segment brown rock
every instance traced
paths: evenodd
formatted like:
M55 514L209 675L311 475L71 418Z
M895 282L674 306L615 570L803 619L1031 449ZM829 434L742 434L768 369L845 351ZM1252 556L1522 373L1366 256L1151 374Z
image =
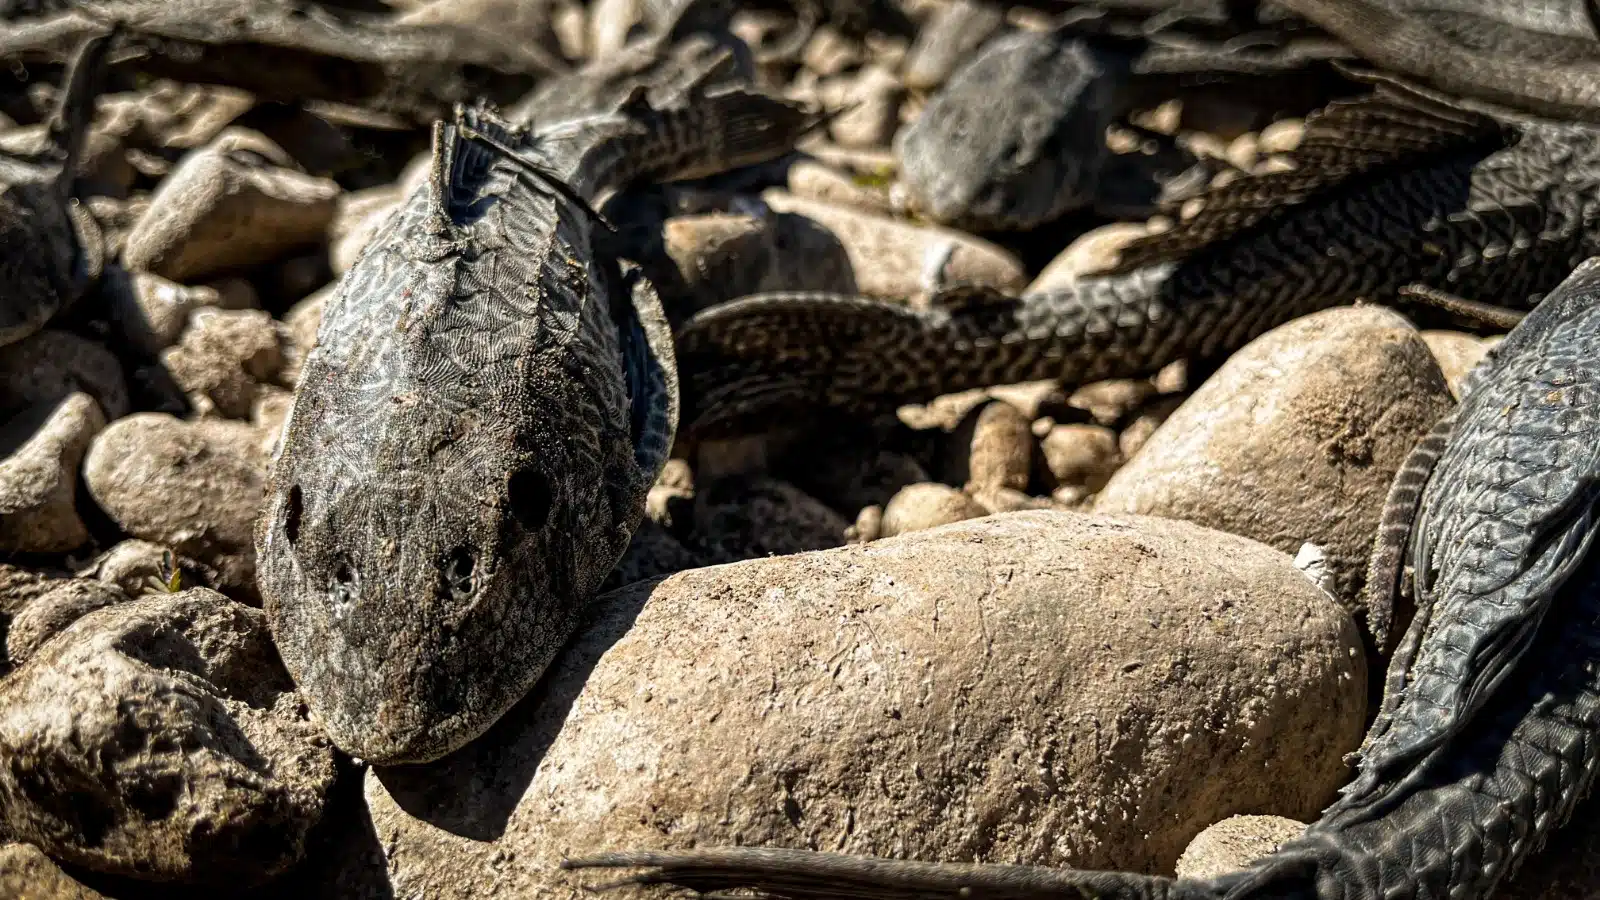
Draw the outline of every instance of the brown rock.
M897 492L884 508L880 529L883 537L893 537L987 515L987 510L967 494L941 483L930 482L910 485Z
M628 42L636 27L643 24L645 13L644 3L639 0L596 0L589 12L587 49L591 58L599 58L613 55Z
M1303 137L1304 131L1304 120L1297 118L1289 118L1279 120L1268 125L1259 132L1258 144L1260 152L1268 154L1290 153L1297 149Z
M394 184L348 193L340 198L336 213L328 228L330 247L329 261L334 274L342 274L348 270L375 234L391 217L400 206L405 197Z
M336 283L316 292L297 303L284 315L283 322L285 330L284 365L279 377L286 386L298 384L299 374L307 356L316 346L323 308L338 287Z
M108 419L114 420L126 414L129 406L128 393L121 366L116 357L101 345L67 332L45 330L21 341L0 347L0 413L19 411L27 407L54 406L80 391L92 396Z
M131 539L121 541L78 572L80 577L94 579L119 590L128 597L138 598L150 593L166 591L176 568L177 586L181 589L213 586L216 573L193 559L172 552L169 547L146 541Z
M107 423L97 403L86 393L73 393L58 403L33 408L0 427L0 525L0 552L60 553L77 548L90 538L76 508L77 472L92 439Z
M1342 601L1355 610L1374 530L1395 471L1418 440L1450 409L1451 402L1440 370L1417 331L1400 315L1382 307L1348 307L1323 311L1274 329L1237 352L1166 421L1099 494L1095 509L1100 512L1134 512L1182 518L1263 541L1293 555L1308 540L1325 550Z
M285 153L260 135L231 128L206 147L188 155L154 193L148 209L128 236L122 260L130 270L152 272L181 283L213 274L281 259L298 249L321 241L335 214L340 188L335 182L295 171Z
M675 263L694 311L750 294L771 291L819 291L854 293L856 287L849 258L837 237L810 220L798 215L775 214L764 216L711 214L674 217L666 222L663 236L666 252Z
M189 287L149 273L132 273L127 278L126 289L110 291L112 317L127 340L144 353L154 355L176 343L187 325L191 314L198 307L219 305L220 299L217 291L209 287Z
M970 432L963 428L957 431L955 437L966 446L965 473L965 489L973 494L1003 489L1021 491L1027 488L1033 464L1034 439L1031 433L1029 420L1011 404L992 400L983 406L973 418Z
M0 896L22 900L112 900L104 895L83 885L64 872L38 848L28 844L0 844Z
M202 589L118 604L88 614L42 647L28 664L0 683L0 781L0 822L10 834L41 847L54 858L99 871L144 878L236 885L258 882L287 868L302 855L306 833L319 817L334 773L332 747L308 722L274 650L261 613Z
M1228 818L1209 827L1196 836L1177 861L1175 872L1179 878L1210 879L1246 868L1256 861L1277 851L1281 844L1300 835L1306 827L1302 822L1277 816L1242 815Z
M973 492L971 496L984 510L986 514L994 514L1032 510L1046 510L1057 509L1061 506L1050 499L1032 496L1020 490L1002 487Z
M863 60L862 46L828 25L816 29L803 51L802 61L809 71L823 77L837 75L861 64Z
M116 588L92 579L78 578L55 581L47 591L31 601L13 616L6 632L5 651L12 666L21 666L48 640L87 614L103 607L126 601L128 596Z
M1118 443L1123 459L1130 459L1147 443L1149 439L1182 404L1184 397L1174 396L1161 399L1142 410L1119 435Z
M247 279L235 275L211 280L205 286L216 292L216 301L211 304L220 309L233 310L260 309L261 305L259 293L254 285Z
M550 0L432 0L421 4L394 18L397 23L416 25L446 25L483 29L525 47L540 47L556 57L562 52L553 27L553 12L556 4Z
M1486 356L1491 346L1476 336L1460 332L1441 330L1424 330L1419 333L1440 367L1452 396L1459 400L1461 396L1460 389L1467 376Z
M940 429L951 433L963 424L974 411L991 399L987 389L980 388L940 396L925 404L908 404L897 409L897 417L907 426L916 430Z
M934 226L922 226L846 208L803 199L779 190L768 190L761 196L774 210L806 216L834 234L845 248L860 293L900 299L931 288L954 283L984 284L1014 291L1026 283L1026 273L1017 257L995 245L956 230Z
M375 833L387 849L395 896L577 898L597 878L558 871L560 858L623 849L729 845L804 847L938 861L980 861L1168 872L1186 843L1208 823L1242 808L1313 817L1347 775L1340 756L1359 742L1366 700L1358 637L1346 614L1299 574L1286 557L1257 543L1178 522L1032 512L999 517L869 545L692 571L609 595L536 691L477 742L433 766L370 769L365 790Z
M896 76L880 65L871 65L837 83L837 87L831 91L826 84L822 91L823 102L831 109L844 110L829 123L829 132L840 145L851 147L887 147L899 124L899 108L906 91Z
M231 311L202 308L194 314L178 345L164 352L162 360L178 385L188 394L197 414L211 414L238 419L248 419L263 387L276 381L284 365L283 341L280 327L266 312L258 310Z
M1041 450L1048 470L1056 485L1081 488L1089 494L1100 490L1123 463L1116 432L1103 426L1084 424L1054 425L1041 442Z
M871 505L862 508L858 514L856 521L847 529L846 538L849 543L869 543L879 539L882 535L883 507L876 505Z
M275 456L282 437L283 429L294 404L294 392L276 387L268 387L259 392L252 409L250 420L257 430L261 441L261 455L269 459Z
M1100 425L1114 427L1129 418L1146 402L1157 393L1157 389L1150 379L1114 379L1082 385L1069 396L1068 406L1088 412L1091 418Z
M1068 287L1080 277L1102 271L1116 263L1124 247L1151 232L1149 225L1142 222L1119 222L1102 226L1083 233L1056 256L1025 289L1029 293L1043 293Z
M587 12L583 5L577 2L562 2L557 5L551 20L553 32L558 41L560 53L569 60L583 60L589 56L588 41L588 33L589 25Z
M1030 422L1067 408L1067 394L1057 380L1042 380L1007 385L998 385L987 389L987 395L1016 407Z
M879 179L850 174L818 162L807 160L798 160L788 167L786 184L789 192L800 198L838 206L851 207L875 214L889 214L893 208L885 185L879 183Z
M691 546L704 561L705 566L773 555L783 555L842 546L849 522L829 507L787 482L765 477L733 477L717 479L696 492Z
M217 420L189 423L164 414L139 413L113 423L96 438L85 461L84 478L92 497L131 536L163 544L218 570L222 586L241 587L253 584L254 560L252 525L263 495L266 460L260 454L260 434L246 423Z
M915 42L909 50L903 66L903 77L907 88L927 92L941 86L962 62L973 54L984 41L1003 26L1003 14L1001 9L993 5L972 0L956 0L938 7L919 31Z

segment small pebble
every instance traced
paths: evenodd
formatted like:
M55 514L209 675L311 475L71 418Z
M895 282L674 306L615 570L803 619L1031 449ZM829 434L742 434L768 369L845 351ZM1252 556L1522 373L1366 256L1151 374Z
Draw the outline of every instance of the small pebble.
M58 553L73 550L89 540L89 533L76 508L78 469L95 435L106 425L106 419L95 399L84 393L73 393L58 403L36 406L0 426L0 451L6 451L0 462L0 553Z
M247 419L263 386L273 383L281 371L284 363L281 328L267 313L258 310L232 311L201 309L194 314L178 345L164 352L162 359L178 385L188 394L197 414Z
M1091 492L1099 490L1122 463L1123 458L1119 448L1117 433L1104 426L1084 424L1064 424L1055 426L1041 442L1041 449L1048 471L1058 485L1083 487Z
M988 513L983 506L966 494L947 485L935 482L910 485L902 489L889 501L882 513L880 529L882 537L890 537L983 516Z

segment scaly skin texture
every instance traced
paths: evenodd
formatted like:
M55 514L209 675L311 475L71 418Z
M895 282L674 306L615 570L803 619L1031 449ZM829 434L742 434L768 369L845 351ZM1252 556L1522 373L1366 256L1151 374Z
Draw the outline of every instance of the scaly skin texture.
M77 0L64 12L0 23L0 58L57 60L86 36L104 30L115 20L129 29L116 58L158 77L239 87L267 100L297 103L311 98L360 105L427 123L448 112L453 104L483 95L497 96L524 91L538 78L565 71L565 63L534 45L509 45L491 31L442 25L404 25L379 16L332 10L305 0Z
M1600 52L1595 32L1551 34L1509 23L1486 10L1473 17L1450 11L1425 16L1389 8L1375 0L1273 0L1338 37L1363 58L1380 67L1416 77L1443 91L1532 113L1579 121L1600 122ZM1500 4L1514 10L1519 4Z
M425 762L456 749L485 730L538 679L625 548L642 515L644 499L669 451L677 413L670 333L653 288L622 271L587 205L633 180L686 176L752 163L783 153L816 119L811 113L763 95L737 91L690 97L682 107L658 112L638 95L614 113L552 124L528 136L483 113L467 111L435 133L435 171L367 247L327 305L315 350L307 359L257 528L258 579L274 636L288 670L336 745L358 757L381 763Z
M1591 788L1600 755L1600 560L1590 547L1600 481L1600 258L1584 264L1508 336L1490 373L1457 409L1455 427L1424 491L1412 545L1421 607L1391 668L1385 706L1369 734L1357 779L1316 824L1249 869L1207 881L1175 880L1123 873L899 862L788 850L737 849L663 853L621 853L570 862L567 867L649 866L635 881L720 892L747 887L772 897L943 898L1184 898L1366 900L1394 897L1485 899L1561 824Z
M1501 0L1373 0L1374 4L1391 12L1440 20L1457 17L1492 21L1512 28L1592 41L1600 36L1587 0L1527 0L1509 4ZM1088 9L1102 10L1127 18L1141 19L1148 25L1158 28L1177 23L1199 24L1215 26L1231 22L1235 27L1252 23L1276 26L1292 24L1298 16L1283 0L1068 0L1066 5L1069 10Z
M0 345L16 342L38 331L58 311L80 298L99 278L103 265L103 237L87 212L77 207L72 188L78 155L92 118L94 102L112 35L104 32L84 42L67 74L60 105L51 123L47 145L34 157L0 155L0 302Z
M1178 359L1219 359L1272 327L1309 312L1362 298L1392 302L1400 288L1421 282L1466 297L1526 309L1600 245L1600 132L1587 126L1528 123L1513 127L1384 85L1372 96L1332 105L1309 121L1295 171L1249 177L1207 195L1201 213L1126 249L1118 272L1085 277L1064 289L1012 298L983 290L946 290L927 311L860 298L825 295L756 295L702 311L679 329L678 358L684 383L686 432L697 437L760 430L775 419L822 408L869 414L975 387L1051 377L1070 383L1147 375Z

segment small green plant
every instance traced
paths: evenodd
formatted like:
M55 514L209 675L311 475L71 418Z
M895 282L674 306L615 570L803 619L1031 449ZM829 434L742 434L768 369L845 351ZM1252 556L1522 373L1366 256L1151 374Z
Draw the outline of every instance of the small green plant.
M178 593L181 589L181 569L176 565L174 557L170 550L164 550L162 556L157 575L149 577L146 581L146 585L153 593Z
M894 173L892 169L885 168L874 171L856 171L852 177L852 182L859 187L884 190L889 188L894 183Z

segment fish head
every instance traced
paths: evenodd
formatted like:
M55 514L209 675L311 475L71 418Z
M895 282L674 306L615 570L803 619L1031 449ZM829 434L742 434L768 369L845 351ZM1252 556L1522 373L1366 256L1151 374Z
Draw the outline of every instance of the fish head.
M413 273L409 296L390 314L373 312L384 297L346 298L325 314L318 347L307 359L272 471L267 501L257 525L258 580L279 652L314 715L337 746L354 756L378 763L420 763L439 758L481 734L531 688L572 634L586 605L625 549L640 518L651 477L636 461L620 353L593 292L578 282L573 294L591 297L576 316L547 296L534 316L516 304L535 301L488 288L447 296ZM376 327L393 315L406 322L403 328Z

